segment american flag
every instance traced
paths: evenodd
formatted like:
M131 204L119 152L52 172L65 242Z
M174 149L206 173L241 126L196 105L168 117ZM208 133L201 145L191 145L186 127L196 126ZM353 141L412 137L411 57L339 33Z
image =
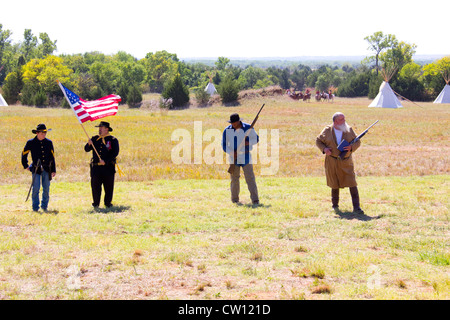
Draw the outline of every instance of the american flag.
M71 107L81 124L87 121L93 121L104 117L111 116L115 115L118 110L118 105L121 100L120 96L112 94L104 97L97 100L91 101L86 101L82 99L59 82L58 83Z

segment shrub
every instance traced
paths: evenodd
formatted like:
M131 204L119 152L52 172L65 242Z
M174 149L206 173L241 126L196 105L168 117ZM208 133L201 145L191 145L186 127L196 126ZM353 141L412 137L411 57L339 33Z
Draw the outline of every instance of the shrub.
M23 83L21 73L18 71L14 71L7 75L4 83L3 88L4 97L8 104L14 104L19 100L19 96L21 89L22 91Z
M44 107L48 105L47 96L47 95L42 88L34 94L33 99L33 104L38 107Z
M230 76L227 76L221 83L218 87L218 91L223 103L227 103L237 101L239 92L239 83Z
M136 106L142 102L142 94L138 85L132 85L128 90L128 94L126 95L126 99L127 103L131 106Z
M381 76L373 76L370 78L369 85L368 99L373 99L378 95L381 83L383 82L383 80Z
M337 95L341 97L355 97L368 96L369 92L369 83L371 78L370 73L364 73L356 74L354 71L353 74L346 79L339 87L338 92L337 90Z
M180 107L188 103L189 101L189 91L182 81L180 75L177 75L172 82L169 83L164 89L162 93L163 98L167 99L172 98L172 106L175 107Z
M195 91L195 96L197 103L201 105L204 104L208 103L209 99L210 99L210 95L206 92L204 88L200 87L198 87Z

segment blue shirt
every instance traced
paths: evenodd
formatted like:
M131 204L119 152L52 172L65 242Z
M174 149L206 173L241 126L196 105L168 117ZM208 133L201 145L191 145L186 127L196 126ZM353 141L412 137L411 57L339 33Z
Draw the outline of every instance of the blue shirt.
M230 163L234 163L234 153L238 148L240 144L243 140L246 135L246 141L250 142L248 146L243 145L239 151L235 165L243 166L251 163L251 156L250 152L253 146L259 142L259 137L254 129L251 129L247 136L247 132L251 127L251 125L243 122L241 122L242 127L236 131L231 124L223 131L222 144L223 151L230 155Z

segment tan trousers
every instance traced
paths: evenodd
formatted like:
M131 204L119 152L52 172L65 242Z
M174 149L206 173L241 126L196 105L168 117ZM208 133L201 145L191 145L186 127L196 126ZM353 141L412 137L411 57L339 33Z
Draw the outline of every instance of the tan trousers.
M246 164L248 165L242 166L245 178L250 194L251 199L253 203L259 201L257 186L252 164ZM233 173L231 175L230 173L231 181L230 187L231 191L231 202L239 202L240 184L239 180L240 176L240 172L241 166L236 165Z

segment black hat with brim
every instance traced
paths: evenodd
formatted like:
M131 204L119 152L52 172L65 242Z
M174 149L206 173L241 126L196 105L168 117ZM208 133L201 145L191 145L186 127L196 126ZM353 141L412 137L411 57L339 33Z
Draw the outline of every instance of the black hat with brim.
M35 134L39 132L46 132L51 130L52 129L47 129L45 124L39 124L35 130L32 130L32 133Z
M113 129L111 128L109 123L104 121L102 121L99 123L100 124L94 127L104 127L108 128L109 131L113 131Z
M235 113L230 116L230 120L227 122L232 123L239 121L243 121L242 120L239 115L240 114Z

